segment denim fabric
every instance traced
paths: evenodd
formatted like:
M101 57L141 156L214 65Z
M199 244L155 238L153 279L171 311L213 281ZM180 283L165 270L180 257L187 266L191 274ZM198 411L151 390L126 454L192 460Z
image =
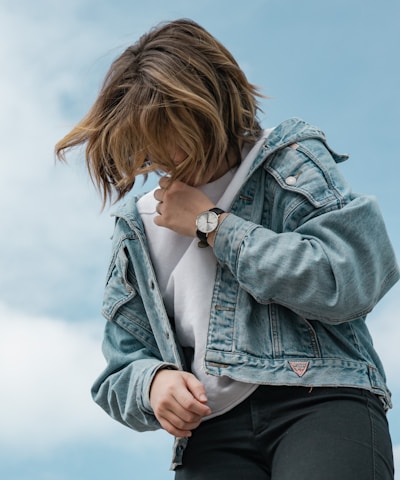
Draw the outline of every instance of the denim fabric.
M230 213L221 224L215 237L214 251L218 261L209 325L205 362L206 372L212 375L225 375L240 381L263 384L314 387L354 387L368 390L380 396L386 409L392 405L381 363L374 349L365 321L366 315L399 278L399 269L375 198L353 193L336 166L348 157L334 153L328 146L323 132L298 119L289 119L274 129L260 150L239 193L232 203ZM107 320L103 346L107 367L94 384L92 391L95 401L115 419L138 431L160 428L149 403L149 389L155 373L161 368L186 369L184 355L176 340L172 319L167 316L150 259L143 227L133 198L117 211L112 256L105 288L103 314ZM185 440L178 440L174 465L179 465Z

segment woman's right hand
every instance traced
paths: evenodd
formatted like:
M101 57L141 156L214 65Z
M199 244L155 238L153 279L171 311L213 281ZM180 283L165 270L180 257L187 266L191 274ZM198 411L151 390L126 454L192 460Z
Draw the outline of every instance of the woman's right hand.
M204 417L211 414L210 408L206 405L207 399L203 384L193 375L189 373L176 370L163 369L158 371L153 380L150 391L150 403L153 409L155 415L163 428L169 433L177 437L190 437L192 430L198 427Z

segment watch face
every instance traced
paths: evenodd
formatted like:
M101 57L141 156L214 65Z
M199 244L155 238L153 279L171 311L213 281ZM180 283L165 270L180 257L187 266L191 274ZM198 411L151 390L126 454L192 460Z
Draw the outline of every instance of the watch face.
M217 228L218 224L218 216L215 212L207 211L202 213L197 217L196 221L196 225L198 230L203 233L209 233L213 231Z

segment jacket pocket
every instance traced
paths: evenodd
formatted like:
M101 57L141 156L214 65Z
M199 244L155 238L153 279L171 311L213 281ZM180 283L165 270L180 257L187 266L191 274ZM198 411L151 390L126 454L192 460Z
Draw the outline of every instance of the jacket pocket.
M137 291L134 286L132 280L130 281L128 276L129 264L126 248L122 245L118 250L116 254L113 258L110 266L107 278L104 296L102 312L106 319L112 320L119 308L131 300L137 295Z
M286 308L272 303L270 307L271 313L271 325L272 335L275 340L274 345L274 352L276 357L317 358L321 357L321 351L317 333L312 323L305 318L300 316Z
M338 193L331 177L331 168L336 169L334 160L330 155L327 149L319 151L319 159L302 144L294 144L294 147L288 147L277 153L275 159L266 165L266 169L274 178L281 188L301 195L316 208L320 208L337 199Z
M107 277L103 303L102 313L107 320L114 322L138 340L142 345L146 347L154 354L156 358L160 358L160 353L155 340L137 285L133 267L129 259L129 254L127 245L122 242L113 257L110 266Z
M264 167L269 176L267 187L271 193L271 215L276 219L281 219L281 224L277 226L279 231L293 230L310 218L326 212L342 208L350 199L350 188L338 169L335 160L327 146L321 141L313 139L293 144L278 151L269 162L265 163Z

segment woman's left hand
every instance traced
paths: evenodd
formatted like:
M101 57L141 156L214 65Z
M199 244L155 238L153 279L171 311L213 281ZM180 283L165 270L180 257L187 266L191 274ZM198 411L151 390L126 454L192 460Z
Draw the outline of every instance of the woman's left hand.
M159 184L160 188L154 191L154 198L159 202L157 205L157 211L158 215L154 218L154 223L159 226L165 227L185 236L196 237L196 218L200 213L216 206L213 203L203 192L180 181L175 181L170 186L168 178L161 178Z

